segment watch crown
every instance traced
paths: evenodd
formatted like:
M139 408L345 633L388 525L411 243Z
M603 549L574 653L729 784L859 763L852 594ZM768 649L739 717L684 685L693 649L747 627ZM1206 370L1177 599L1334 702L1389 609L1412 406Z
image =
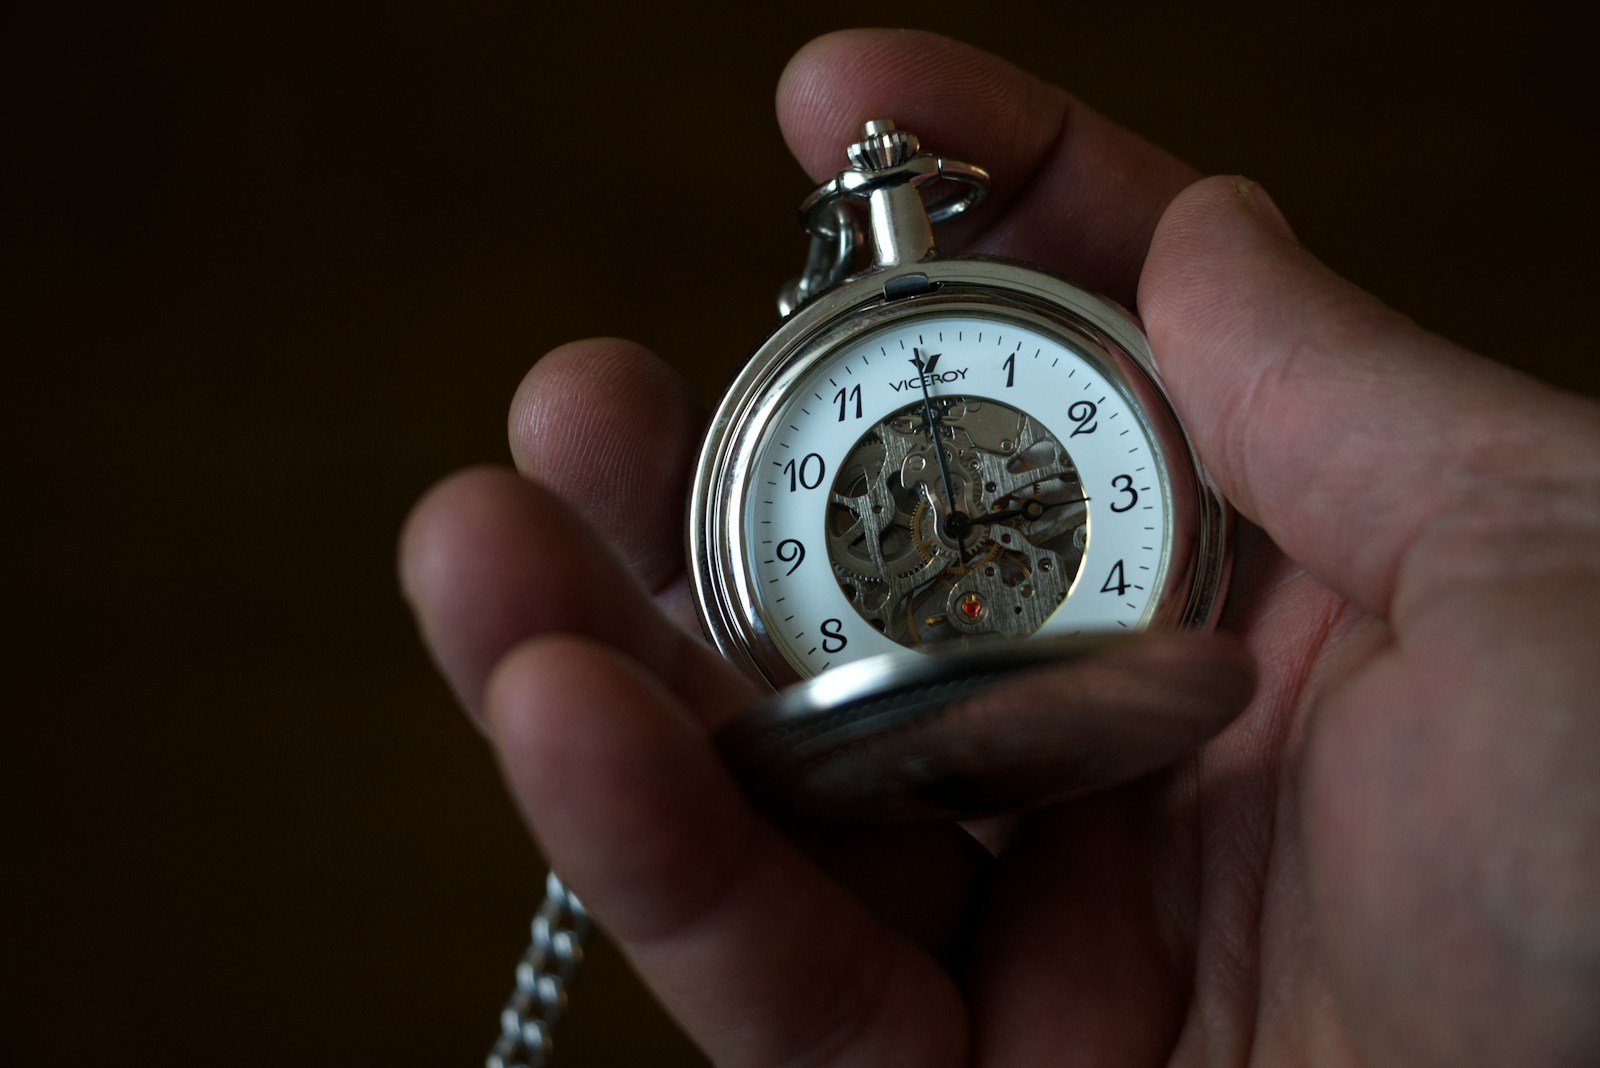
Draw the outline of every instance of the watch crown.
M885 119L868 121L864 126L862 139L847 146L846 153L851 163L859 170L870 172L884 171L904 164L919 153L920 144L916 135L908 131L897 130L893 121Z

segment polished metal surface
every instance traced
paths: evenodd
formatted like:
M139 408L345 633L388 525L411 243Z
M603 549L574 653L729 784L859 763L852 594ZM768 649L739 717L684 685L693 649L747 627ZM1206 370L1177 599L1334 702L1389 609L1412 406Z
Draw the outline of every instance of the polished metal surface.
M1174 540L1146 626L1161 628L1209 627L1220 610L1228 573L1230 513L1196 457L1159 384L1145 337L1130 316L1114 303L1043 271L1005 261L961 258L936 260L869 274L837 287L798 308L757 351L731 385L708 430L690 496L688 530L691 575L705 632L724 655L775 689L800 679L768 634L760 608L760 595L747 569L742 517L748 499L755 446L776 414L782 397L807 369L853 339L889 324L942 314L980 314L1053 336L1113 381L1138 412L1167 476ZM897 278L913 276L927 279L914 296L886 300L884 292Z
M875 658L844 665L783 691L723 730L718 745L747 791L760 802L790 817L853 824L881 824L1014 813L1114 786L1166 766L1212 738L1244 708L1253 692L1254 674L1249 655L1237 640L1213 633L1142 632L1019 641L918 658Z
M861 139L845 148L852 166L818 188L803 201L800 210L802 225L812 237L807 264L800 277L784 287L778 299L780 313L787 316L802 304L854 274L922 262L936 254L931 226L969 210L983 199L989 187L989 174L978 166L921 153L917 136L898 129L890 119L867 121ZM961 187L956 194L925 207L921 187L937 180L947 180ZM868 222L858 218L856 204L866 201Z

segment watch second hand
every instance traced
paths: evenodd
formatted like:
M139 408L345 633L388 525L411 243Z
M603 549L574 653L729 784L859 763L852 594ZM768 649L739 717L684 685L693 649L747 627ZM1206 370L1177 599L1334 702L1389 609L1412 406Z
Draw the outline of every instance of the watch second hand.
M933 413L925 368L926 362L918 348L913 348L913 362L918 371L918 378L922 391L925 420L933 446L952 520L947 527L947 533L955 532L958 548L958 559L963 567L966 563L964 537L966 524L952 522L959 512L938 432L938 424Z

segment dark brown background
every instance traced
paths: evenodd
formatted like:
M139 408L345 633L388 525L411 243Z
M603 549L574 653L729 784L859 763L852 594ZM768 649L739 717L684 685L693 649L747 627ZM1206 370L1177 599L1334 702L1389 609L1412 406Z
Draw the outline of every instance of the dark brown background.
M489 757L423 659L391 578L394 534L411 500L457 465L504 458L503 407L525 367L561 340L603 332L633 336L669 355L709 394L772 323L771 293L803 255L791 210L808 185L786 155L771 116L771 89L788 54L815 33L856 22L913 22L984 45L1063 84L1209 171L1243 171L1262 181L1323 258L1434 328L1568 386L1600 392L1593 356L1597 164L1591 29L1546 0L1518 7L1513 30L1449 5L1366 2L1291 16L1279 3L1105 5L936 3L894 8L836 4L721 12L670 5L281 3L128 5L97 13L35 2L3 15L5 330L10 556L0 969L0 1064L474 1064L484 1053L539 886L541 867L502 795ZM680 1042L602 947L565 1031L565 1065L676 1064Z

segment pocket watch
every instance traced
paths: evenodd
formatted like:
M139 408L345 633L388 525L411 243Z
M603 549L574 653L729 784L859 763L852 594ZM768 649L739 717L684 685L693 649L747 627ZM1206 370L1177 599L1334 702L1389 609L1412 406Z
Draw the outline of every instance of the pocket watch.
M716 412L700 453L689 506L688 545L696 603L709 640L749 674L777 689L807 680L808 698L740 724L739 733L792 732L798 719L838 718L839 703L874 703L918 680L987 676L985 661L1026 664L1085 653L1126 632L1208 627L1220 609L1228 568L1228 510L1199 463L1159 383L1146 338L1134 318L1111 301L1034 266L989 257L938 257L931 226L976 206L990 182L982 168L922 152L916 135L879 119L845 150L850 166L813 192L800 207L812 249L804 274L780 293L781 322L736 376ZM830 680L839 668L870 658L875 668L854 671L848 697Z
M987 257L937 257L931 227L978 204L990 182L981 167L923 153L915 136L879 119L846 149L850 166L808 196L800 212L812 245L804 274L780 293L781 323L736 376L710 424L692 484L687 537L695 598L706 636L742 670L779 692L723 729L717 740L731 770L759 802L808 817L858 822L965 817L1013 811L1116 784L1164 765L1214 735L1246 704L1253 682L1238 648L1170 633L1210 627L1220 608L1228 571L1228 510L1194 454L1161 388L1142 329L1120 306L1034 266ZM590 928L582 902L552 872L488 1066L543 1066Z

